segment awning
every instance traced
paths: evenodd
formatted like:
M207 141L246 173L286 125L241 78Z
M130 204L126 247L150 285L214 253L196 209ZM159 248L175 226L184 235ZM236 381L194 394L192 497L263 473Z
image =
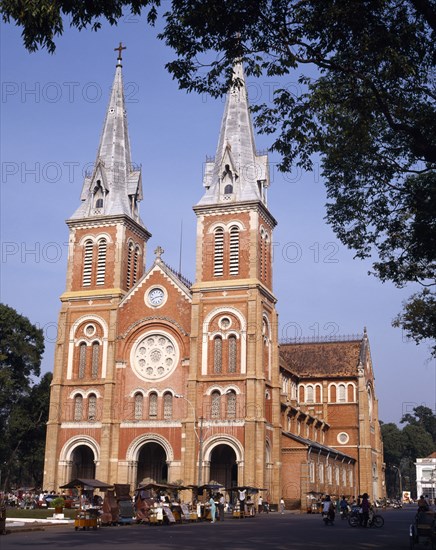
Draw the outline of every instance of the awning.
M113 485L105 483L101 481L94 479L75 479L60 487L62 489L71 489L80 487L82 490L97 489L105 490L108 489L113 488Z

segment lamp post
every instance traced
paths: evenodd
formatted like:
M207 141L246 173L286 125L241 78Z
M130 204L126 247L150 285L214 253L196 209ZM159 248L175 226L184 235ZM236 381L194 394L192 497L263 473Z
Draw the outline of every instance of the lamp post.
M198 466L198 475L197 480L198 480L197 484L199 487L202 483L202 473L203 451L203 422L204 418L200 416L199 423L199 433L197 433L196 426L197 420L196 415L195 408L192 402L187 398L183 395L179 394L175 394L174 397L179 399L183 399L192 407L192 411L194 416L194 432L197 438L199 443Z

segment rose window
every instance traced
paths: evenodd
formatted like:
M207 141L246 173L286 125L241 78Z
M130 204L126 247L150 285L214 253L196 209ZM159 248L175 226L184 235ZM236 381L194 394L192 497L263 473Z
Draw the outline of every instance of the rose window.
M133 348L132 357L132 366L136 373L142 378L156 380L167 377L173 371L177 364L178 360L178 349L175 343L169 335L163 334L150 334L141 338Z

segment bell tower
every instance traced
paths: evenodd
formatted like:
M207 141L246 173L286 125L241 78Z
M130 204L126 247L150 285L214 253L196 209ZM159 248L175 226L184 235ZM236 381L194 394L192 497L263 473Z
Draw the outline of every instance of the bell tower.
M233 86L228 93L215 158L207 160L203 182L206 191L194 209L197 218L196 281L192 288L193 296L191 334L191 352L188 391L189 400L196 403L196 415L202 419L204 435L201 456L201 478L220 482L235 483L267 488L272 498L278 498L280 471L279 386L276 299L272 291L272 235L276 222L267 206L267 190L269 186L269 172L267 155L256 152L242 63L234 64ZM219 452L234 458L234 470L226 480L220 479Z
M122 73L122 52L124 48L120 43L113 84L93 169L84 179L80 205L67 222L69 229L69 247L66 289L60 298L62 303L58 324L58 336L52 385L46 447L44 488L56 490L60 480L74 477L93 477L98 460L101 476L110 480L117 455L117 431L115 399L116 372L115 357L119 303L144 273L146 244L151 236L139 216L138 204L142 199L141 170L132 164L125 106ZM76 460L66 460L66 456L77 457L77 463L86 463L81 472L74 470ZM82 422L86 423L86 438L83 434ZM70 448L65 448L66 440L70 441Z

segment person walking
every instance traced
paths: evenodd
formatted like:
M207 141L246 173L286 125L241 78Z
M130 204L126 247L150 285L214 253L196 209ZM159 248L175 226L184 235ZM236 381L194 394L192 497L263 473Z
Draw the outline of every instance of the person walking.
M215 523L216 509L215 501L212 494L210 494L209 504L210 504L211 523Z
M283 514L284 514L285 508L285 502L283 498L283 496L280 500L280 513Z
M225 501L224 495L221 492L219 495L218 507L219 517L219 521L224 521L224 517Z

